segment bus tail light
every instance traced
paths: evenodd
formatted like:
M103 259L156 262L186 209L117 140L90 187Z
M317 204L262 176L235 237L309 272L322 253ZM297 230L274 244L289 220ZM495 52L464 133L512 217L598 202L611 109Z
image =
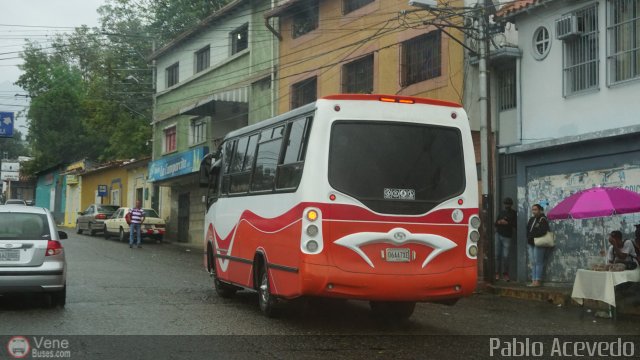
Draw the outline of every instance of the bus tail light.
M475 214L469 217L468 224L469 224L468 228L467 247L466 245L467 252L467 256L472 259L476 259L478 252L478 243L481 236L479 232L479 228L481 224L480 218Z
M320 210L316 208L308 208L303 211L302 226L302 230L300 242L300 248L303 253L308 254L319 254L323 249L322 224L322 215Z

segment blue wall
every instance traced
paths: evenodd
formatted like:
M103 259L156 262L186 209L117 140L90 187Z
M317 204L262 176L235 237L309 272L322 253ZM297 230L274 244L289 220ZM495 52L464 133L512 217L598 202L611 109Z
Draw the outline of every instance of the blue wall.
M49 209L52 213L57 223L62 223L64 220L64 215L66 204L66 178L64 175L60 175L60 169L53 169L39 174L37 180L35 199L35 206L42 207ZM55 197L54 208L51 208L51 188L57 189L55 191Z

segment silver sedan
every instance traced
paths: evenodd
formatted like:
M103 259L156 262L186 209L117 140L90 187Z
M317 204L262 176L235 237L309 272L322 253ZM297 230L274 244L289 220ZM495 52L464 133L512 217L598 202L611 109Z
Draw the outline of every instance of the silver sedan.
M48 209L15 205L0 206L0 294L15 293L40 292L50 296L52 305L64 307L66 302L66 263L64 250L60 240L67 238L67 233L58 230L51 214Z

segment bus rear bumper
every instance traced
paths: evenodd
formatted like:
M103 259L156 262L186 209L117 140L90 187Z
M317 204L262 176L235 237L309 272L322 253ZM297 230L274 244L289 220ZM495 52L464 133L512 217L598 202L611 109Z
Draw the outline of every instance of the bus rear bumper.
M332 266L309 264L304 264L304 269L301 273L303 288L303 295L309 296L330 297L379 301L414 301L423 302L452 300L471 295L476 290L477 282L477 266L454 268L447 272L435 274L413 275L387 275L347 272Z

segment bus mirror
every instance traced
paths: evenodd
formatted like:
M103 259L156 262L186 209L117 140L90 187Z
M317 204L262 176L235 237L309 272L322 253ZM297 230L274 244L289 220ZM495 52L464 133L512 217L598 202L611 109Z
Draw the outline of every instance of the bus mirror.
M201 162L200 166L199 175L199 183L200 187L204 187L205 188L209 186L209 178L211 167L212 158L211 154L209 154L205 156Z

